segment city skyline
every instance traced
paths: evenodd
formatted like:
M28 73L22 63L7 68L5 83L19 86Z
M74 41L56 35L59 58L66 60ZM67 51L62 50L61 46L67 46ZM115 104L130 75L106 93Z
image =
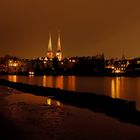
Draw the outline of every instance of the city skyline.
M120 58L124 54L126 58L140 57L139 47L140 45L139 35L140 37L140 16L139 18L140 11L139 6L140 2L137 0L132 1L128 0L118 0L116 3L110 0L99 0L101 1L94 0L68 1L67 2L63 0L57 1L47 1L43 0L39 1L34 0L26 1L28 0L20 1L14 0L12 1L9 0L1 2L0 7L0 49L0 56L7 54L23 58L38 58L36 57L46 56L48 43L48 34L51 33L52 39L53 44L52 45L55 50L57 49L57 34L59 30L61 37L61 44L63 51L63 57L74 56L95 56L93 55L104 53L107 58L117 57Z

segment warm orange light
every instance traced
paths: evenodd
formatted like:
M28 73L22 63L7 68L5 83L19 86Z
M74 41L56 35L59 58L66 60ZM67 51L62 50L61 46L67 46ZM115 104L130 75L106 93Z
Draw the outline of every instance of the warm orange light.
M48 87L53 87L54 86L53 83L53 78L55 77L49 76L43 76L43 86Z
M69 76L68 79L68 89L71 90L75 91L76 82L75 81L75 76Z
M15 75L9 75L8 78L8 80L13 82L17 82L17 76Z
M17 63L13 63L14 68L15 67L19 65Z
M44 64L48 63L46 62L48 61L44 61Z
M115 70L115 73L120 73L120 70Z
M34 75L34 73L35 72L31 71L30 70L29 75Z
M73 63L75 63L75 60L72 60Z
M47 61L48 59L46 56L44 60Z
M13 77L13 82L17 82L17 76L15 74Z
M47 100L47 105L51 105L52 103L52 101L49 97Z
M63 88L63 76L60 76L56 77L56 88L64 89Z
M120 98L120 77L116 77L116 97L119 98Z
M44 87L47 86L47 77L45 76L43 76L43 85Z
M111 97L114 98L115 98L115 80L113 78L111 81Z
M15 61L11 60L8 61L8 66L15 67L19 66L17 65L19 64Z
M61 106L61 103L58 101L56 101L57 106Z
M116 77L116 78L111 80L111 97L114 98L120 98L120 92L121 86L120 81L121 83L120 78L121 77Z

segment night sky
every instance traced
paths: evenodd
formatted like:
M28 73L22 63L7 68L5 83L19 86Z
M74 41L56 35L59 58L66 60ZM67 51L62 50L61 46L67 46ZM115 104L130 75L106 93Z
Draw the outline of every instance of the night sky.
M35 58L46 55L49 36L50 32L52 36L52 42L54 51L56 50L57 38L58 31L61 35L61 44L63 52L64 57L71 56L93 56L100 53L104 53L107 58L114 57L121 57L123 53L127 58L140 56L140 0L37 0L1 0L0 3L0 56L4 56L6 54L14 55L23 58Z

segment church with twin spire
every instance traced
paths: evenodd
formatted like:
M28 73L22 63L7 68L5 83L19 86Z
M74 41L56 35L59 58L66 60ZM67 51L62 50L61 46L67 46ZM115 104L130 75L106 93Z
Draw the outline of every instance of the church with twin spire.
M61 47L60 34L58 34L57 47L56 53L53 52L52 42L51 35L49 35L48 48L47 54L47 58L51 60L55 57L57 57L60 62L62 59L62 51Z

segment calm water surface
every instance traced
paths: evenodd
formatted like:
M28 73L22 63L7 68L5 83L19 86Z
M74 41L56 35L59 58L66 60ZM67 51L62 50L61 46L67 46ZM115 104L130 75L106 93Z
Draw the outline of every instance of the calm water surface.
M7 79L11 81L17 82L21 82L31 84L43 86L48 87L54 87L69 90L84 92L88 92L110 96L114 98L119 98L136 101L137 107L140 111L140 77L90 77L70 76L41 76L37 77L33 76L29 77L25 76L19 76L13 75L11 76L0 76L0 78Z

